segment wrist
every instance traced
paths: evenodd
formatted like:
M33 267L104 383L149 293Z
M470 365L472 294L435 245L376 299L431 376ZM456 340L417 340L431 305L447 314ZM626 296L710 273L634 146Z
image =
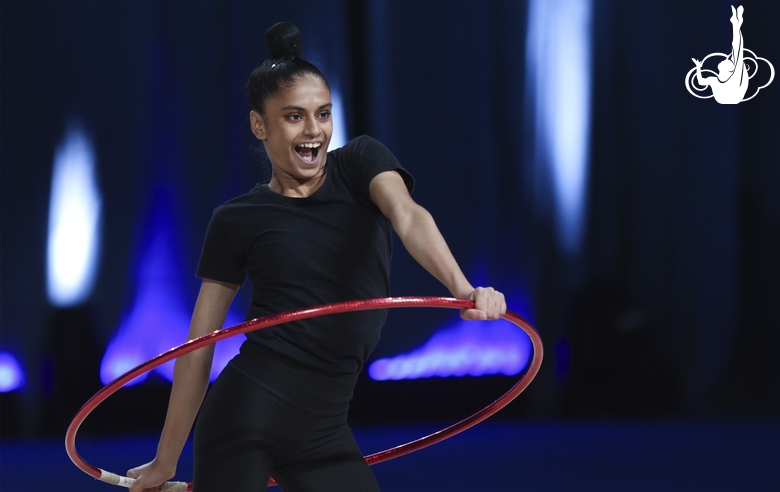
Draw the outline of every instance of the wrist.
M161 453L159 450L156 456L153 461L156 468L162 472L169 474L172 476L175 475L177 467L178 457L168 455L165 453Z
M456 298L461 299L470 299L471 295L475 289L471 284L467 282L460 283L450 290L451 294Z
M176 463L171 463L164 460L159 457L156 457L153 462L155 468L161 473L167 476L171 477L175 476L176 472Z

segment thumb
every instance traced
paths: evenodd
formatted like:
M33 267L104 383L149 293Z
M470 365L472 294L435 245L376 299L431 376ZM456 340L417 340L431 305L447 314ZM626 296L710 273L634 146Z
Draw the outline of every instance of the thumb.
M483 320L487 319L487 315L484 311L476 309L464 309L460 312L462 319L467 320Z

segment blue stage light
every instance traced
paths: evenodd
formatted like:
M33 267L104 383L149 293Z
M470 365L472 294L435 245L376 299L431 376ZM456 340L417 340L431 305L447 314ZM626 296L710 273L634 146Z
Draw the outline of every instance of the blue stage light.
M332 114L333 130L331 140L328 149L330 150L334 150L341 147L347 142L346 125L343 106L340 92L335 86L335 84L331 84L331 101L333 105L331 113Z
M105 384L145 361L185 341L189 323L189 316L180 297L181 293L175 282L162 278L156 282L152 279L146 280L139 279L138 293L132 309L122 320L116 334L110 341L101 364L101 380ZM171 378L173 362L158 367L156 371ZM132 381L131 385L143 382L148 375L144 375Z
M572 255L580 249L586 213L588 162L590 131L591 53L592 0L532 0L529 5L526 63L534 139L534 160L538 174L552 185L558 234L563 250Z
M101 198L95 174L95 158L92 144L81 128L73 124L57 149L54 157L49 214L47 257L47 288L49 301L55 306L64 307L75 305L84 301L91 292L95 277L99 251L99 227L101 212Z
M111 340L103 358L101 366L101 380L105 384L140 364L184 342L186 338L190 319L184 311L171 309L172 305L167 304L171 297L164 286L158 289L146 290L144 295L138 299L132 311L123 321L115 337ZM245 337L231 337L216 344L210 378L213 382L227 364L238 352ZM169 381L173 380L174 361L171 361L155 369L156 373ZM228 316L225 326L231 326L239 323L243 320L231 311ZM142 383L149 375L145 374L130 382L128 386Z
M484 376L489 375L515 375L525 369L532 354L532 344L527 335L519 328L503 320L489 321L467 321L458 319L455 323L438 331L421 347L411 352L394 357L377 360L370 365L368 371L369 377L375 380L390 380L441 377Z
M23 371L20 365L14 356L7 352L0 352L0 392L9 392L22 389L25 383L25 379Z
M184 342L187 336L194 299L189 299L184 289L191 274L184 266L180 265L177 244L178 229L168 191L158 190L146 227L147 242L143 244L137 273L136 294L132 307L122 318L116 333L109 343L101 363L100 375L102 383L106 384L136 366ZM220 342L217 346L212 372L213 380L230 358L237 353L240 342L238 337L226 343ZM173 376L174 361L172 361L155 369L156 373L171 382ZM234 324L241 322L241 317L229 313L227 323ZM138 384L144 381L148 375L143 375L129 384Z

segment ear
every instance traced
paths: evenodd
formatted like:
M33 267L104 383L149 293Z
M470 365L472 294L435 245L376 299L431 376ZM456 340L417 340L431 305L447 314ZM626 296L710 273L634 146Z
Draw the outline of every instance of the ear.
M250 112L250 125L252 132L256 137L257 139L265 141L266 137L266 131L263 119L259 112L253 111Z

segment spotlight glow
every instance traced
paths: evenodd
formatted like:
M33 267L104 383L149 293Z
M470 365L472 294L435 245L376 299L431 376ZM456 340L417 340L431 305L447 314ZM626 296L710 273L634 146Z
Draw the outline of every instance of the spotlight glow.
M171 296L162 288L146 294L138 300L132 312L122 323L116 335L111 341L101 363L101 381L106 384L142 363L184 342L188 331L189 317L183 311L172 309ZM245 337L231 337L217 343L209 380L214 381L228 363L237 353ZM174 361L158 366L154 371L167 380L173 381ZM225 326L231 326L240 323L241 319L236 317L235 313L230 312ZM148 378L148 373L131 381L128 386L142 383Z
M7 352L0 352L0 393L5 392L9 392L21 389L24 387L25 379L23 371L20 365L14 356Z
M183 287L187 280L187 275L180 266L176 252L178 231L170 190L161 187L156 190L144 230L145 241L142 245L137 273L136 292L133 306L123 317L116 333L110 341L101 363L101 380L106 384L133 367L183 342L186 338L189 325L189 312L183 291ZM157 367L156 371L163 374L172 373L173 362ZM131 384L138 384L146 378L146 374L134 380Z
M328 150L334 150L343 146L347 140L346 130L342 100L340 95L340 91L336 88L334 84L331 90L331 101L333 105L332 112L333 130Z
M100 375L102 383L106 384L138 365L184 342L189 330L191 308L183 289L188 274L177 267L176 254L176 225L166 199L161 198L157 202L161 205L153 209L148 232L150 240L143 250L138 275L136 296L133 306L123 318L115 335L110 341L101 363ZM210 379L215 379L233 355L237 354L241 341L237 336L217 344ZM154 371L170 382L173 378L174 360L157 367ZM241 323L241 318L230 312L227 321L229 325ZM132 381L128 385L141 384L148 376L148 372Z
M115 336L109 343L101 364L101 381L106 384L136 366L184 341L188 331L189 317L179 299L179 290L171 282L162 280L141 284L134 306L128 315L123 319ZM172 376L173 363L169 362L155 369L170 380ZM137 384L143 382L149 374L144 374L129 384Z
M534 111L535 145L535 159L546 168L543 172L549 174L554 190L558 234L564 250L572 254L579 249L584 227L588 167L591 78L591 34L592 0L531 0L529 7L526 64Z
M53 168L49 214L47 260L47 284L48 298L53 305L61 307L71 306L83 302L91 291L94 281L98 256L99 225L101 212L101 198L95 175L95 159L91 142L80 128L74 126L69 130L55 153Z
M435 333L423 346L411 352L394 357L377 360L370 365L368 371L369 377L375 380L392 380L437 377L451 377L495 375L515 375L525 369L532 354L532 345L530 339L521 329L503 320L489 321L467 321L459 319L456 323Z

